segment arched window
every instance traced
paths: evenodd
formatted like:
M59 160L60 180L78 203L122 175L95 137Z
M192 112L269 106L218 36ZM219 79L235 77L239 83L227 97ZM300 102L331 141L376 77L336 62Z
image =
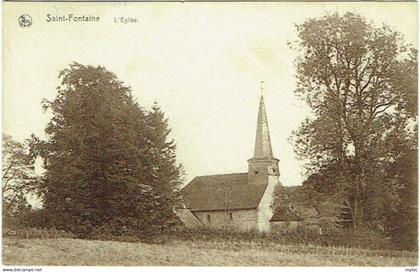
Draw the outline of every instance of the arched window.
M229 218L232 222L233 220L233 215L231 211L229 214Z
M211 218L209 214L207 214L206 219L208 224L212 223L211 222Z

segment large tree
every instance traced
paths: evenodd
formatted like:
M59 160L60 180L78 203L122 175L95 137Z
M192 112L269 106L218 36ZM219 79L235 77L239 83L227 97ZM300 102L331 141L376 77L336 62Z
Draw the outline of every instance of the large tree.
M118 80L116 76L102 67L85 66L75 63L60 73L61 84L58 88L58 96L52 101L44 101L44 108L51 111L53 116L46 128L47 141L40 141L37 137L33 137L33 147L44 160L43 194L44 208L50 216L48 222L56 227L72 231L81 235L87 235L103 228L110 229L117 233L127 229L138 231L146 231L157 225L164 226L174 215L173 207L176 203L168 195L176 194L180 169L175 160L174 146L168 139L167 127L162 128L158 120L152 121L152 115L157 114L155 110L150 113L144 110L132 97L131 89ZM161 156L162 152L167 152L167 156ZM170 146L165 146L165 142L170 142ZM164 164L161 174L156 174L162 169Z
M335 180L342 192L351 202L356 230L364 226L371 206L370 200L378 200L381 196L374 195L378 184L383 184L381 178L384 174L383 166L403 154L389 145L407 141L413 134L410 129L417 114L415 103L417 96L417 51L405 44L400 34L386 25L377 27L359 15L351 13L340 15L336 13L309 20L297 26L299 39L297 46L300 54L297 60L297 86L296 94L305 100L312 109L313 117L306 120L294 134L297 152L307 163L309 173L315 173L333 165L336 169ZM391 154L390 150L398 151Z
M35 193L37 186L37 177L34 168L34 161L30 155L29 150L27 146L12 139L11 135L3 134L2 142L3 140L2 161L3 165L2 170L2 198L3 216L10 216L17 215L24 208L28 205L26 197L31 193Z

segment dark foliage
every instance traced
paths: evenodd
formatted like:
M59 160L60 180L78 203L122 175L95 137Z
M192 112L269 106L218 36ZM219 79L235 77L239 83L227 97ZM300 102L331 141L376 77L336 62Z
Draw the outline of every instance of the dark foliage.
M58 96L52 101L43 101L44 110L50 110L53 116L46 128L47 140L43 142L33 135L31 143L33 156L40 155L43 159L46 172L42 179L41 194L45 217L42 226L55 228L73 233L78 237L88 237L96 233L106 231L115 235L121 234L128 230L146 233L152 233L157 229L169 227L176 222L174 207L179 204L178 187L180 180L180 169L175 160L175 144L168 139L169 130L166 118L156 104L151 112L147 112L135 102L131 94L131 89L118 80L114 74L101 67L86 66L76 63L60 72L61 84L58 88Z
M297 85L296 94L312 108L313 117L304 121L299 129L294 132L294 141L297 154L307 162L308 174L313 174L307 181L315 192L336 190L336 193L350 204L353 220L354 230L363 232L368 227L383 225L383 215L387 213L389 204L395 196L394 187L385 170L389 164L399 159L408 148L416 146L417 131L412 126L416 123L417 109L417 50L406 44L400 33L385 25L379 27L370 23L362 16L352 13L343 14L333 13L317 18L312 18L297 26L299 40L296 44L299 54L297 61Z
M389 212L386 215L385 226L385 230L395 244L402 248L414 249L418 249L418 175L418 150L416 149L410 151L398 161L391 165L389 172L394 174L392 177L394 186L397 186L393 200L390 204Z

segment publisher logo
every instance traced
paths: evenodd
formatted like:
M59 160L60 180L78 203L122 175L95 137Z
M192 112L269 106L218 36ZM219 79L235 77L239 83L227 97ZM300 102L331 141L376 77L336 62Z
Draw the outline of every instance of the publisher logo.
M20 27L25 28L29 28L32 24L32 19L30 15L26 14L19 16L18 22L20 26Z

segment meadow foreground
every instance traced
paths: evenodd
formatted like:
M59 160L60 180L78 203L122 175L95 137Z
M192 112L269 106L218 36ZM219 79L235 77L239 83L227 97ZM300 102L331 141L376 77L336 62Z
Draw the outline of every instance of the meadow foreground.
M240 266L417 266L417 252L382 250L371 250L329 247L294 245L286 245L274 244L262 245L252 242L211 242L173 241L162 244L153 244L109 241L70 239L33 239L3 238L3 265L39 265L82 266L86 265L95 266Z

